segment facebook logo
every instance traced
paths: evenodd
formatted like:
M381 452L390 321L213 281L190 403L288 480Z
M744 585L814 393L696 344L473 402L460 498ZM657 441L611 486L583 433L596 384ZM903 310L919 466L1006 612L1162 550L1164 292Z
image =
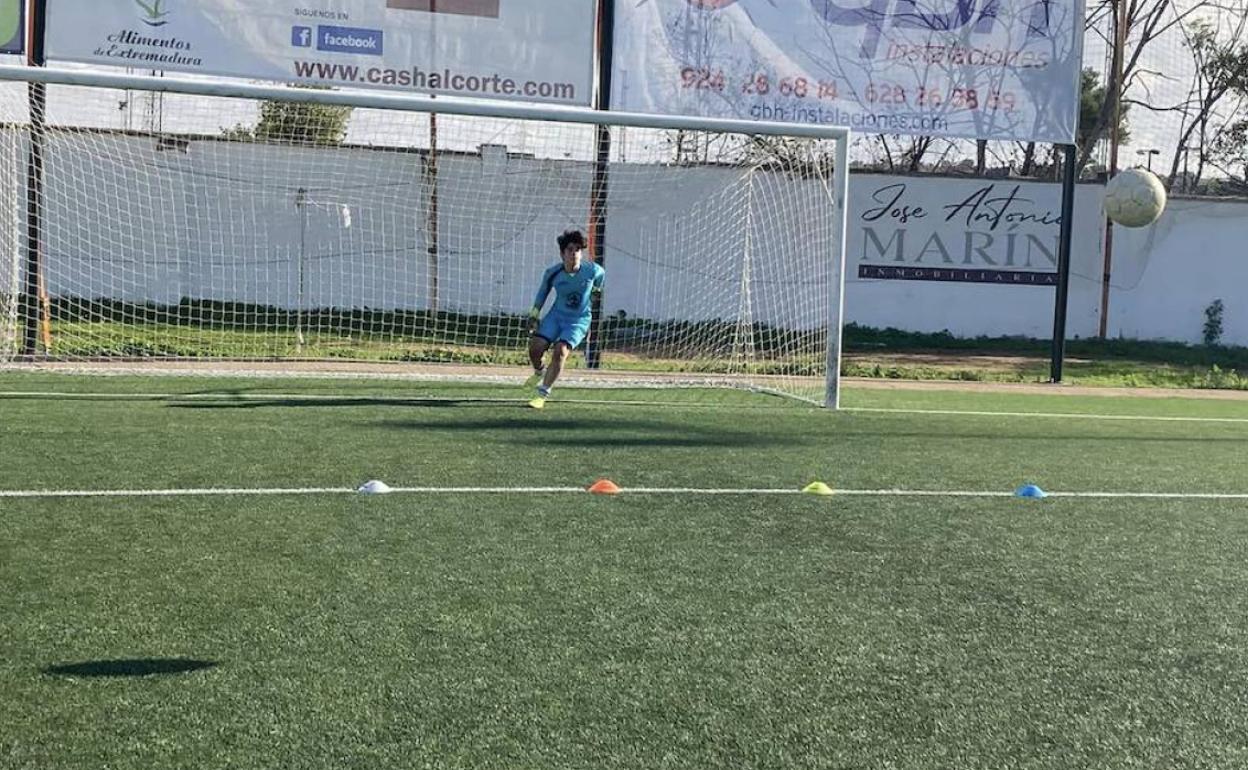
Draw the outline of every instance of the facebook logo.
M302 47L304 48L311 47L312 39L312 28L303 26L293 26L292 33L291 45L295 47Z
M333 52L381 56L383 52L383 32L378 30L321 25L317 27L317 50Z

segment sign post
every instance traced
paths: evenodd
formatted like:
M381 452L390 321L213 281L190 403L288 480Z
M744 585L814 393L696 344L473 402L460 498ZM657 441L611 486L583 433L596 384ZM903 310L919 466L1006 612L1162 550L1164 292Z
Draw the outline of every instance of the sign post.
M41 314L40 301L42 282L42 216L44 197L44 150L46 127L46 83L32 82L27 85L31 130L27 164L26 209L27 217L25 247L26 262L21 314L24 320L22 354L31 357L37 350ZM34 0L31 21L31 43L28 56L28 65L36 67L44 66L44 32L46 0Z
M1065 345L1069 282L1071 270L1071 256L1073 236L1074 200L1077 177L1076 160L1076 145L1070 143L1064 147L1063 158L1064 175L1063 179L1062 218L1060 229L1058 280L1055 298L1054 323L1051 357L1051 382L1056 384L1062 382Z

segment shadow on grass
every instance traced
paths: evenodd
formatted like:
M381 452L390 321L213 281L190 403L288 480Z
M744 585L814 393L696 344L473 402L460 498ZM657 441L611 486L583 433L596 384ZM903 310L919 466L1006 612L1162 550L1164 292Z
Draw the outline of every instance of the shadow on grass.
M449 398L377 398L373 397L343 398L292 397L280 399L252 399L231 401L170 403L168 407L178 409L243 409L309 407L322 408L359 407L452 407L456 408L471 407L504 407L527 408L523 400L517 399L513 402L500 399L468 398L457 399Z
M181 658L144 658L134 659L100 660L50 666L41 670L45 675L54 676L83 677L141 677L146 676L180 674L215 667L216 662Z
M456 399L404 398L292 398L198 403L171 403L169 408L201 410L274 408L427 407L450 408L479 407L513 410L516 416L489 419L405 420L381 422L380 427L396 430L497 433L496 440L529 445L580 447L737 447L792 446L810 443L810 437L801 435L779 435L695 425L680 421L595 418L582 412L560 414L534 411L522 400L471 398Z
M408 420L384 422L380 426L396 430L414 431L494 433L496 440L545 447L557 446L601 448L616 447L720 447L733 448L805 445L813 440L811 436L767 433L720 428L713 426L651 420L596 418L584 415L553 415L547 412L523 416L488 419L458 419L450 422L429 420Z

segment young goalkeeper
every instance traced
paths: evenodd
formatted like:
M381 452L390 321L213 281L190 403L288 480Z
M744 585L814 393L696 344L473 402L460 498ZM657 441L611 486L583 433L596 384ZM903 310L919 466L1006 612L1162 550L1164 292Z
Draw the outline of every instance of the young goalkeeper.
M529 352L534 371L526 382L526 387L537 386L537 395L528 403L531 408L542 409L570 353L584 341L591 324L591 294L601 292L605 273L603 268L584 259L582 253L587 244L584 235L578 230L568 230L557 238L562 262L545 269L529 315L531 336ZM540 319L541 310L551 292L556 294L550 311ZM544 354L553 346L549 364L543 365Z

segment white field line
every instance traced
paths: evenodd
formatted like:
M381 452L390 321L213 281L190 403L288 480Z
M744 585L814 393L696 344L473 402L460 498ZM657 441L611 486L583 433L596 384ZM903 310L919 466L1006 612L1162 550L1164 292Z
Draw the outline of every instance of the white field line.
M1248 424L1248 418L1129 415L1050 412L1028 412L916 409L855 407L842 407L841 411L850 412L892 414L907 414L953 416L1018 417L1076 419L1123 421L1193 422L1198 423L1235 423Z
M160 497L326 495L360 494L357 489L344 487L309 487L305 488L203 488L132 490L0 490L0 498L62 498L85 497ZM391 493L450 494L532 494L585 493L586 489L579 487L391 487Z
M168 497L221 496L357 495L357 489L344 487L308 487L304 488L201 488L133 490L0 490L0 498ZM447 494L522 495L563 494L587 494L586 488L565 486L537 487L494 487L449 486L445 487L391 487L391 494L443 495ZM1050 498L1154 499L1177 500L1248 500L1248 493L1073 491L1068 492L1057 491L1047 493ZM804 495L798 489L747 488L637 487L620 489L620 495L775 496ZM1000 498L1014 497L1014 493L1008 491L986 490L840 489L836 489L832 496Z
M528 393L521 397L466 397L407 395L348 395L281 393L262 394L204 393L120 393L0 391L0 398L66 400L165 401L248 402L280 401L389 402L398 403L410 402L504 404L522 404L528 401ZM1248 424L1248 417L1213 417L1103 414L1058 412L1032 412L852 407L842 407L840 411L850 413L989 417L1076 419L1118 421ZM563 402L569 405L607 405L709 408L776 408L793 409L791 405L767 405L705 403L682 401L596 399L570 398ZM557 400L551 402L553 407L559 405Z

